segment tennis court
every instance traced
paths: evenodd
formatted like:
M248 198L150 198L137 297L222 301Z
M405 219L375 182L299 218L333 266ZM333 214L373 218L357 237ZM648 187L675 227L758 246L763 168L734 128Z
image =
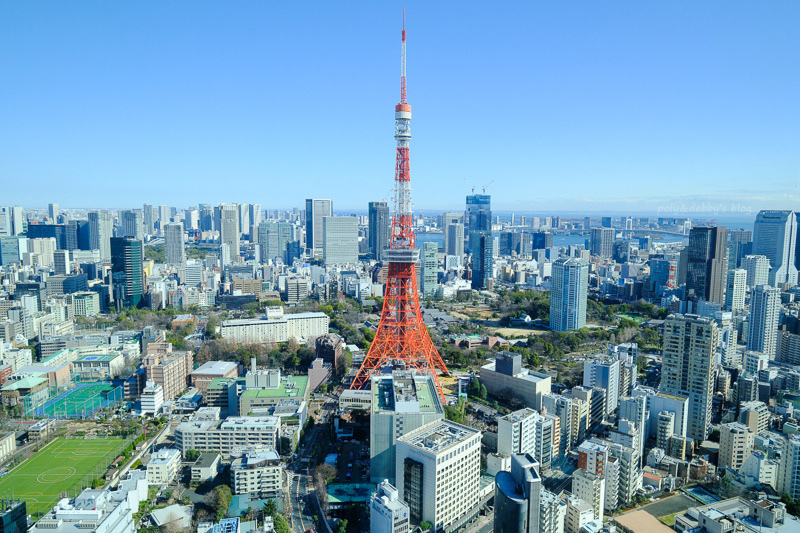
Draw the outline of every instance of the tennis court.
M122 452L129 441L125 439L112 437L108 438L78 438L72 439L56 438L44 448L0 478L0 494L5 494L26 501L28 513L37 516L46 512L57 502L63 492L68 492L69 497L74 497L76 490L90 484L92 479L102 477L106 472L108 466Z
M109 406L122 399L122 391L120 386L115 387L111 382L95 382L93 383L83 383L51 399L40 408L36 409L35 415L40 417L63 418L78 418L90 416L99 409Z

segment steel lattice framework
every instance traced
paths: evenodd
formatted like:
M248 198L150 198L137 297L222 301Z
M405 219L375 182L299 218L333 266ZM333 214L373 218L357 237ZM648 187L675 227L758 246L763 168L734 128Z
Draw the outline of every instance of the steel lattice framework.
M390 247L385 254L389 267L382 312L377 332L366 357L351 385L355 389L365 388L369 383L371 375L383 366L399 363L431 376L440 395L444 401L443 391L437 375L437 370L447 374L447 369L432 341L422 319L419 302L416 271L416 263L419 258L419 251L414 248L415 240L412 223L409 155L411 107L406 100L406 36L404 15L401 51L401 98L395 108L397 149L394 194L394 208L390 238Z

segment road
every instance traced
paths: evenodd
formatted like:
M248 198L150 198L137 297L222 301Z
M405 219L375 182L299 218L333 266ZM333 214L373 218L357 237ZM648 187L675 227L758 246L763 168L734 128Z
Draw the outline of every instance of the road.
M288 498L290 526L294 533L303 533L309 528L314 528L313 515L308 497L309 490L313 490L313 486L308 477L314 473L309 467L312 455L321 430L320 423L316 423L308 435L302 447L298 448L296 459L288 464L285 473L287 477ZM323 409L321 420L328 420L329 414L328 409Z

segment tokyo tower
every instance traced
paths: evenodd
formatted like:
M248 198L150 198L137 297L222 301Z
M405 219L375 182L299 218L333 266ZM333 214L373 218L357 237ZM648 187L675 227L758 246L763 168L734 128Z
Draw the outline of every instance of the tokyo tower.
M406 36L404 11L401 52L401 86L400 101L395 107L396 130L395 137L397 143L394 188L394 211L392 217L389 247L384 256L389 267L381 316L377 331L367 355L351 385L352 389L362 389L369 384L371 375L385 365L402 364L406 367L431 376L439 394L444 402L444 394L436 372L448 373L446 366L435 348L423 321L420 309L415 263L419 260L419 252L415 247L415 237L412 226L412 216L409 159L411 108L406 99Z

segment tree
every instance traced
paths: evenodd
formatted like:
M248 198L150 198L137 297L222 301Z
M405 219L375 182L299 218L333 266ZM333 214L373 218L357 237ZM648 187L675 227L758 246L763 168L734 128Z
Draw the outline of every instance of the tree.
M324 394L325 393L327 393L328 389L328 385L327 383L323 383L319 385L319 391Z
M422 530L423 531L429 531L432 529L432 525L430 522L426 521L421 521L423 522L420 522L419 526Z
M207 503L212 509L214 511L216 520L218 521L224 518L232 499L231 490L227 485L218 485L207 497Z
M187 461L195 461L199 458L201 454L200 451L191 449L186 451L185 457Z
M340 519L337 528L337 533L346 533L348 521L347 519Z
M276 514L273 518L273 525L275 533L290 533L290 529L286 520L282 515Z
M265 516L274 517L277 512L277 506L275 500L269 499L264 505L263 511Z
M484 400L486 399L488 394L486 386L483 384L481 384L480 387L480 397L483 401Z

